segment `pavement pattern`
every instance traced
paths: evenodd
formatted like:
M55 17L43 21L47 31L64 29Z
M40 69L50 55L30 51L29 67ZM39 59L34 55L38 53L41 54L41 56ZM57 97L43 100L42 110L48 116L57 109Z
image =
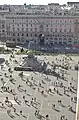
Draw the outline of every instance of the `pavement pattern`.
M20 64L22 61L22 55L14 55L14 57L11 56L11 54L7 54L5 55L1 55L4 59L5 57L5 61L2 65L1 63L0 74L0 120L13 120L11 119L18 120L75 120L76 112L76 102L75 97L77 97L77 93L78 73L79 72L74 69L75 64L77 64L79 60L79 57L72 57L71 56L72 60L67 60L66 58L66 62L68 61L69 66L69 70L65 70L58 68L56 68L56 72L58 72L61 74L65 73L64 74L65 79L64 80L56 77L52 75L48 75L41 73L37 72L33 72L23 71L24 72L18 71L14 71L14 67L20 65ZM38 57L41 61L45 61L50 63L51 65L54 61L54 63L61 64L65 63L65 57L64 57L60 55L56 56L38 56Z

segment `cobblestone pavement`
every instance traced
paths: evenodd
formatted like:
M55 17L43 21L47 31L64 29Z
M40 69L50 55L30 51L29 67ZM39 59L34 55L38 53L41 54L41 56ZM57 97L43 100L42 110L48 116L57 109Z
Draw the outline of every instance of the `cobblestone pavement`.
M4 58L9 61L9 65L7 65L4 63L0 70L0 120L13 120L11 119L18 120L39 120L37 119L44 120L48 120L46 116L47 115L49 116L49 120L75 120L76 113L75 115L76 109L76 102L73 98L77 96L77 83L78 75L76 70L74 70L74 67L77 63L79 59L79 57L72 57L72 61L69 61L69 64L72 68L68 70L63 70L67 73L63 75L68 79L64 80L59 78L60 79L56 79L58 78L52 75L48 75L46 76L45 74L36 72L23 72L23 76L20 76L21 71L14 71L14 66L18 66L21 62L22 59L20 55L15 55L14 59L9 56L11 55L2 55L0 56ZM38 58L42 60L48 61L51 63L52 61L57 62L55 58L62 59L61 55L59 56L39 56ZM35 111L38 110L40 111L38 115L35 116ZM4 101L7 99L6 97L8 97L8 100L9 102ZM15 60L15 58L18 62L17 64L14 60ZM60 86L62 82L63 86ZM50 87L51 91L48 91ZM72 88L72 91L70 91L70 88ZM63 116L63 119L61 119L61 116ZM72 107L72 111L71 109L70 107ZM12 68L9 70L7 69ZM66 92L66 93L63 92L67 91ZM11 104L12 102L13 106ZM56 70L57 71L58 67ZM1 86L6 86L4 87ZM6 90L7 87L7 92ZM43 117L40 116L45 116Z

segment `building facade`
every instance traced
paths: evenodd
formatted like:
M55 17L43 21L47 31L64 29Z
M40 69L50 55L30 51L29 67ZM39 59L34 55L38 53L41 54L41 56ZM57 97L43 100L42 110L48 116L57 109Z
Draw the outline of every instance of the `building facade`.
M0 40L3 42L12 42L18 44L24 44L30 41L35 41L38 43L40 40L43 35L44 43L47 44L55 44L53 43L62 44L79 44L79 14L78 12L79 4L78 2L77 7L75 2L71 2L73 3L72 5L69 1L67 5L60 5L57 3L53 3L46 5L6 5L0 6Z

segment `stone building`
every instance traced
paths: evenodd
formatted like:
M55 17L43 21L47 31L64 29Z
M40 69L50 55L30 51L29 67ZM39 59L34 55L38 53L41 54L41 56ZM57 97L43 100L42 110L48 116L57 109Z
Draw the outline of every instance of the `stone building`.
M6 5L0 6L0 40L4 42L4 41L8 42L12 42L18 44L24 44L30 41L34 41L38 43L41 42L47 44L55 44L53 43L60 44L79 44L79 14L78 9L79 3L77 3L77 8L75 2L72 3L75 5L70 4L73 2L69 2L68 1L67 5L60 5L57 3L51 3L47 5L25 5L27 4L21 5Z

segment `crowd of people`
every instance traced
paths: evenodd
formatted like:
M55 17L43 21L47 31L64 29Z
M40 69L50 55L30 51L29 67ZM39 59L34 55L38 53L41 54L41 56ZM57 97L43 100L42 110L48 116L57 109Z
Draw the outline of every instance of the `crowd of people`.
M43 96L43 100L47 100L49 101L49 96L53 98L56 96L59 96L57 102L53 103L54 102L50 103L50 107L51 108L47 107L53 111L58 112L56 113L60 112L60 117L57 119L54 120L71 120L65 114L61 113L61 108L60 110L57 106L57 103L62 108L66 109L74 114L75 117L76 113L76 110L71 103L72 103L76 106L77 101L76 101L75 97L77 97L77 79L75 80L73 76L71 76L70 71L75 71L75 63L73 67L70 64L73 60L67 57L63 57L63 59L62 60L60 56L60 60L56 56L55 62L52 61L51 65L50 63L51 68L54 72L55 73L51 75L55 77L55 80L54 80L48 75L41 73L33 71L31 77L28 77L24 75L24 71L16 73L18 77L17 79L14 76L15 72L13 69L12 70L14 64L17 65L19 63L15 55L12 54L9 58L8 61L7 59L3 65L1 65L1 70L0 70L2 73L0 76L1 87L0 88L0 96L4 96L5 98L5 100L4 101L0 101L0 109L4 109L9 117L13 119L17 118L19 116L20 118L20 116L28 120L31 120L27 118L29 113L30 115L30 111L28 114L24 112L23 111L22 106L25 106L31 108L29 109L34 109L34 113L31 113L35 116L35 120L52 120L51 116L49 113L47 114L42 113L41 108L42 110L41 106L43 106L41 100ZM63 103L63 97L66 96L71 101L69 104ZM15 101L16 105L10 100L9 96L12 96L12 99ZM67 64L68 65L68 69L66 69L62 66L66 66L63 64ZM33 94L29 92L28 92L27 88L28 88L33 91ZM17 106L19 106L19 113L17 110ZM36 79L35 76L39 76L39 79ZM18 78L19 80L18 84L17 85L17 80ZM7 69L3 66L7 65ZM6 81L5 82L5 77L8 80ZM41 95L41 98L37 96L37 93L40 97ZM6 93L6 96L3 95ZM21 93L22 99L20 96ZM10 87L9 85L8 83L10 83ZM15 88L14 86L16 86L16 90ZM26 98L30 97L29 98L29 99ZM21 80L21 85L20 83ZM70 77L68 77L69 75ZM49 102L47 103L49 104ZM52 113L53 115L53 112Z

